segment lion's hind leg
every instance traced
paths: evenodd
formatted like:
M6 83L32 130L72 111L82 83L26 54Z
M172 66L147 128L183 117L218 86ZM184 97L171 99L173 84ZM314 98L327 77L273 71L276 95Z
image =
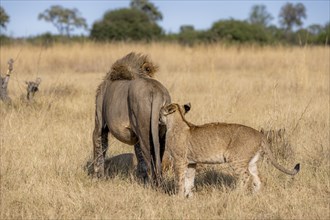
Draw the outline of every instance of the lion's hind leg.
M108 127L104 127L102 130L101 135L101 140L102 148L103 158L107 157L106 156L106 154L108 147L108 137L109 131Z
M250 180L250 174L248 168L249 161L245 159L241 159L237 157L238 158L232 158L230 163L229 161L229 166L233 171L234 176L238 177L237 178L237 184L238 188L246 188Z
M100 129L100 132L99 130L96 126L95 129L93 133L94 155L94 177L96 177L100 178L104 177L105 172L104 171L105 169L104 164L106 152L108 148L108 129L106 128Z
M148 181L148 167L144 159L143 155L139 142L134 145L134 147L135 155L137 159L138 165L137 163L137 167L136 174L139 179L143 180L144 184L146 185Z
M260 179L258 175L257 164L258 159L259 159L260 154L259 152L250 160L248 169L251 176L252 176L253 180L253 188L254 192L258 192L259 191L261 187L261 183Z

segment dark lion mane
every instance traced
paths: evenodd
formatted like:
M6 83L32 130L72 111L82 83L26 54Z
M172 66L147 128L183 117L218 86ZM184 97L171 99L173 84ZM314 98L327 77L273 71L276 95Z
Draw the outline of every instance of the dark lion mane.
M140 53L136 53L132 52L122 58L116 61L112 66L110 70L107 74L105 78L107 80L115 81L116 80L132 80L138 77L149 77L153 78L155 73L158 70L158 66L152 63L152 62L147 55L144 55Z

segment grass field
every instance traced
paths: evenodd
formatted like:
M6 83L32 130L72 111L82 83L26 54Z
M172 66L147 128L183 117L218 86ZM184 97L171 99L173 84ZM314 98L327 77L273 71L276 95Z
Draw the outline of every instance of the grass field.
M330 219L329 154L329 96L330 56L329 47L236 47L230 47L218 45L189 48L171 44L86 44L58 45L47 48L27 45L5 46L0 48L0 70L3 75L6 71L6 63L9 58L15 58L14 70L9 83L9 93L13 101L11 107L0 103L1 214L0 219L101 219L173 219ZM220 166L198 173L194 198L184 200L167 194L162 191L144 187L129 176L120 174L110 179L94 182L83 168L92 157L92 134L94 123L94 101L96 88L114 61L132 51L146 53L161 67L156 78L168 88L174 102L182 103L191 102L192 108L186 119L196 124L217 121L241 123L259 129L286 129L293 153L286 159L278 158L280 163L291 169L297 161L301 163L301 172L293 178L278 171L266 160L260 160L259 165L263 187L260 193L255 195L227 184L221 171L226 169ZM33 80L41 76L40 90L36 95L34 103L28 104L19 98L26 93L24 80ZM133 148L110 138L109 156L133 151ZM170 172L166 178L170 184L173 178Z

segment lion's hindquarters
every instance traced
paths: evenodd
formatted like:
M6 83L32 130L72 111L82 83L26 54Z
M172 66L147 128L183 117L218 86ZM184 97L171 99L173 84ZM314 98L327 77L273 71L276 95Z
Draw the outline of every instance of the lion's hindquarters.
M161 176L160 142L159 131L159 113L162 106L168 100L170 100L167 90L157 81L150 79L140 79L138 80L134 80L129 90L128 103L130 115L130 120L133 132L137 134L143 155L149 170L159 183Z

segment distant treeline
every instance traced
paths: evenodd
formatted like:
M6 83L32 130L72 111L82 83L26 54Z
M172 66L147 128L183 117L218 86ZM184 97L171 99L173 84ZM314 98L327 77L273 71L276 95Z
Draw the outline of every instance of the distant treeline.
M243 21L233 20L222 20L214 24L210 30L202 31L196 30L191 26L182 27L180 32L176 34L166 34L162 32L155 34L146 35L140 34L135 31L129 32L129 30L125 30L129 34L110 37L105 37L109 34L113 34L113 32L109 32L105 34L100 34L93 32L91 36L72 36L54 35L47 33L38 36L21 39L14 39L4 36L5 35L0 36L0 44L3 45L22 41L37 44L47 45L49 46L55 43L82 42L90 41L103 42L125 41L132 42L153 42L158 41L179 43L185 45L191 46L199 44L219 43L230 44L247 44L272 45L284 44L295 45L303 45L307 44L316 45L330 45L330 27L325 27L318 33L314 33L306 29L299 29L298 31L287 33L282 29L272 26L266 28Z
M162 14L157 7L147 0L132 0L129 8L118 9L106 12L101 20L95 22L90 29L89 36L72 36L71 33L75 28L88 28L85 19L79 15L78 9L67 9L60 6L53 6L39 14L38 18L47 22L51 22L59 31L59 35L54 35L47 33L37 36L24 39L13 39L4 35L0 36L0 44L2 45L23 40L31 43L49 45L58 42L87 41L106 42L122 41L131 42L152 42L156 41L169 42L177 42L184 45L208 44L212 43L239 44L278 45L278 44L299 45L311 44L314 45L330 45L329 41L330 33L330 23L323 25L315 24L305 28L301 28L303 21L307 16L306 9L303 4L299 3L295 4L287 3L282 7L279 16L281 27L273 25L269 25L274 16L268 13L264 5L254 5L247 20L237 20L233 19L221 20L213 23L210 29L206 30L197 30L191 25L185 25L181 26L179 33L167 33L158 25L158 21L163 19ZM4 28L9 19L2 8L0 8L0 25Z

